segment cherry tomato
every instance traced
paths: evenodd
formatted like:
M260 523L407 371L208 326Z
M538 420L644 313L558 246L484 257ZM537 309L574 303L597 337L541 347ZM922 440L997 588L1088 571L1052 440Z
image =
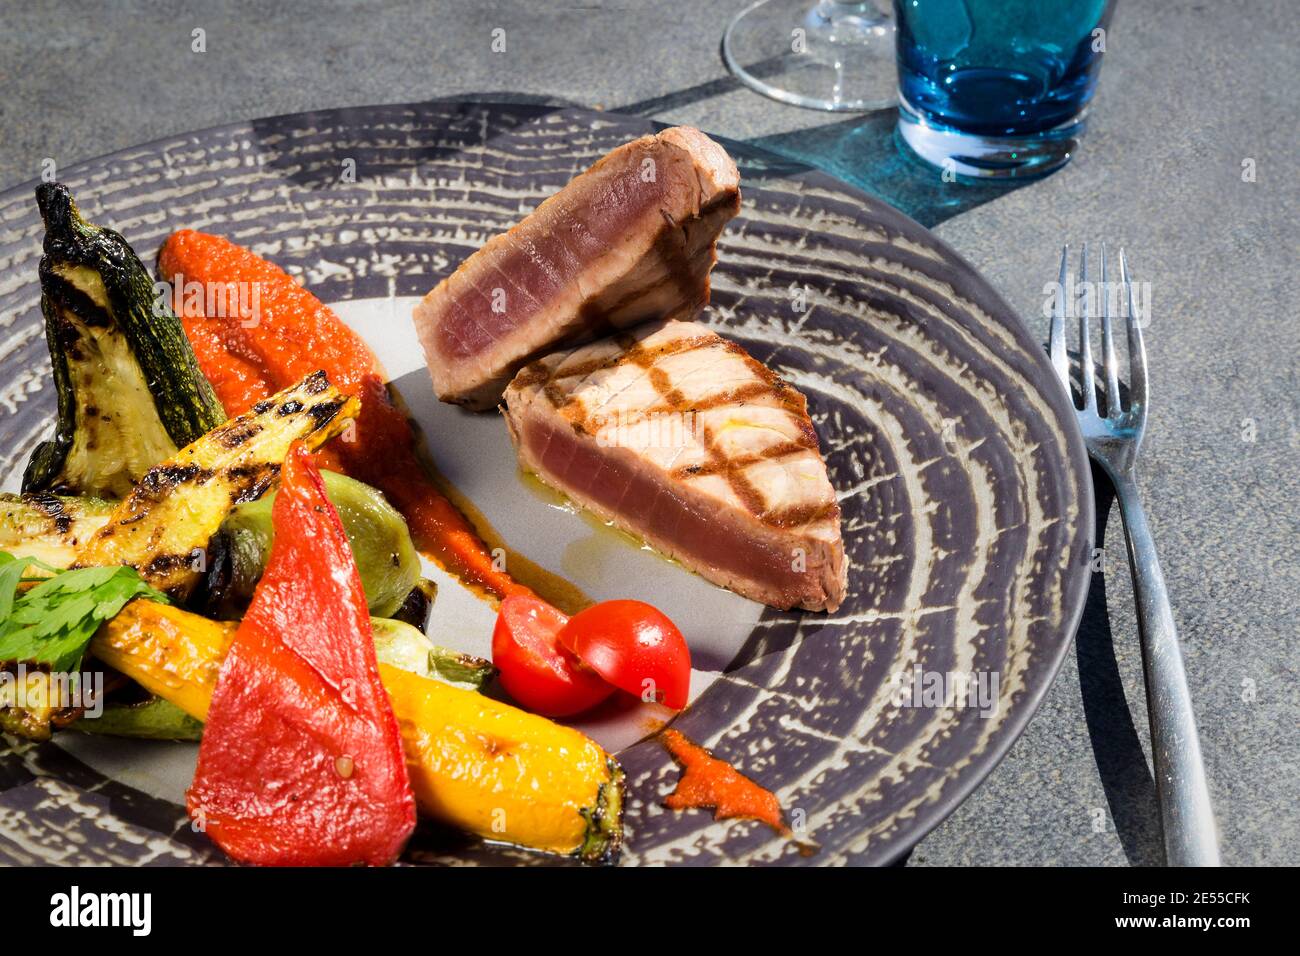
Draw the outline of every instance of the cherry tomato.
M556 642L556 637L569 620L562 612L540 599L525 595L513 595L502 601L494 631L492 648L493 662L499 669L501 682L507 693L526 709L548 717L569 716L588 709L611 695L615 689Z
M558 642L614 686L645 699L650 695L670 708L681 709L688 703L691 667L689 649L680 631L662 612L647 603L631 600L614 600L597 604L574 615L559 633Z

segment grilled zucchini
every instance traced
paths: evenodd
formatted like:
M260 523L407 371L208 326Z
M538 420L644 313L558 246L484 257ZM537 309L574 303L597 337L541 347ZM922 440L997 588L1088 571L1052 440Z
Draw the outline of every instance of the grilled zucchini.
M77 549L108 521L116 503L97 498L58 496L46 493L24 495L0 494L0 550L37 559L53 567L68 568L74 562Z
M150 274L120 234L87 222L81 217L66 186L44 182L35 192L46 230L39 272L42 289L42 308L58 405L58 419L54 438L36 447L23 477L23 491L123 497L150 468L226 420L225 412L197 363L180 322L163 296L157 295Z
M359 412L360 402L331 387L324 372L315 372L301 382L254 405L248 412L224 423L148 470L101 528L77 552L75 566L127 565L136 568L148 583L179 601L187 596L206 567L208 543L236 504L258 498L275 480L290 446L301 439L313 450L338 432Z
M68 729L82 733L126 737L141 739L179 741L198 741L202 735L203 724L172 703L159 697L151 697L134 703L106 703L98 717L83 716L72 723Z
M490 839L574 856L587 861L607 861L616 857L620 845L623 778L617 763L582 733L471 691L460 689L381 662L378 669L398 721L412 786L422 814ZM205 719L222 661L236 628L169 606L137 599L99 629L89 648L91 654L201 721Z
M404 519L386 501L380 491L336 473L322 472L328 496L338 511L354 555L371 613L382 618L416 606L424 611L420 624L427 618L429 582L419 581L419 560ZM44 493L28 495L0 494L0 550L36 558L54 567L69 568L75 561L78 548L108 521L117 503L95 498L60 496ZM209 549L202 593L193 592L189 607L213 617L239 618L264 570L273 538L271 511L274 491L255 501L233 507Z
M403 621L373 616L371 622L377 657L379 661L424 677L437 680L467 690L480 690L495 676L496 668L487 660L433 644L424 632Z

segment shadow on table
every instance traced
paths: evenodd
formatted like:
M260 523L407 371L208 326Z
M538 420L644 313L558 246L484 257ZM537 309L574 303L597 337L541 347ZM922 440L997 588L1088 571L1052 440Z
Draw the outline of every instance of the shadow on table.
M795 175L807 167L817 168L891 204L928 228L1016 189L1024 183L991 185L943 181L940 171L921 162L895 142L893 109L854 116L824 125L741 141L790 161L787 172L768 164L765 174ZM447 126L456 128L446 142L429 142L423 149L409 150L395 160L388 130L375 142L367 134L367 128L408 108L402 105L331 110L253 120L254 136L269 140L288 138L297 144L297 150L268 152L270 166L281 166L286 178L308 189L330 189L339 182L338 154L343 151L370 174L400 173L405 166L477 143L477 135L489 132L474 123L456 123L454 113L459 108L469 115L486 103L519 106L517 117L498 110L496 127L527 122L548 111L582 107L560 98L509 91L494 91L436 98L421 105L440 105L448 110ZM615 112L652 118L656 113L735 89L737 82L729 77L659 97L614 108ZM342 122L346 131L330 125Z
M888 203L928 228L1017 189L1026 183L980 184L944 180L941 171L915 158L895 138L896 113L893 109L858 115L825 125L752 139L749 143L818 168Z
M1105 575L1094 573L1075 643L1081 694L1093 752L1114 825L1129 863L1138 866L1162 866L1165 862L1161 824L1155 785L1125 694L1115 654L1107 606ZM1108 477L1093 465L1093 483L1096 490L1096 547L1102 547L1114 493Z
M1023 186L1025 182L994 184L943 181L940 171L920 161L898 143L895 136L896 110L890 109L855 115L823 125L751 139L744 142L824 171L889 203L928 228ZM617 112L650 117L744 88L735 77L728 75L708 82L613 108ZM750 68L759 77L782 68L782 57Z
M445 159L461 150L483 145L489 139L557 111L579 106L554 96L504 91L487 91L475 94L440 97L416 103L330 109L268 117L250 121L254 139L275 146L263 149L261 161L301 188L314 191L340 187L340 161L350 158L362 177L406 176L413 165ZM393 126L404 122L425 124L409 143L394 142ZM491 122L484 122L484 103L500 108L491 111ZM420 107L437 107L426 113Z

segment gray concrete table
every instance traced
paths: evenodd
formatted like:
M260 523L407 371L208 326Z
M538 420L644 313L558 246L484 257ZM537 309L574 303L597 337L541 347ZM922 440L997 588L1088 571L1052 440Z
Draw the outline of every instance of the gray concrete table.
M941 184L937 174L903 161L892 144L892 115L836 116L781 106L737 86L720 61L724 25L747 0L664 2L463 2L69 3L4 4L0 26L0 186L36 179L46 156L63 165L162 136L275 113L463 95L550 98L692 125L795 155L880 195L932 228L978 266L1044 338L1043 285L1054 275L1062 242L1104 239L1127 247L1136 278L1152 282L1153 320L1148 332L1153 400L1142 481L1183 641L1227 864L1299 863L1296 643L1300 565L1300 427L1295 270L1297 265L1296 17L1287 0L1208 5L1190 0L1121 2L1110 33L1091 131L1074 163L1046 180L1013 190ZM1075 649L1035 721L986 783L913 852L909 864L1154 864L1162 861L1131 588L1118 516L1105 530L1103 563ZM195 28L206 33L206 54L190 51ZM506 52L491 52L495 28L505 30Z

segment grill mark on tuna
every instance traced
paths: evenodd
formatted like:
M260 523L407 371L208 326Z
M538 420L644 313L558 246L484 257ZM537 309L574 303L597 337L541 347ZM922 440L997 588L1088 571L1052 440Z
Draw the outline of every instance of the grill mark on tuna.
M544 362L535 362L522 372L516 386L540 386L549 404L581 434L596 434L601 421L582 414L576 391L567 391L558 384L565 379L580 378L626 363L640 367L662 401L640 412L638 419L652 415L696 413L730 405L743 406L746 401L765 395L774 395L783 409L790 413L799 429L798 441L776 443L757 454L734 459L718 446L712 429L705 427L701 438L707 461L670 472L671 478L682 479L711 475L723 477L749 513L767 525L783 529L800 526L830 514L825 505L803 505L777 512L768 512L762 492L747 478L746 469L761 462L778 460L807 450L820 451L816 434L807 420L806 399L778 375L748 354L740 345L716 335L686 336L647 348L629 332L613 337L620 350L611 355L588 360L557 374L558 366L550 367ZM720 348L742 360L757 381L691 401L673 385L670 375L660 367L661 360L706 348Z
M622 351L567 367L562 372L547 367L544 362L533 363L538 375L545 381L559 382L570 378L587 376L593 373L625 363L633 355L651 356L644 362L654 362L669 356L716 344L723 340L713 336L701 336L683 337L664 344L646 349L631 335L625 333L614 338ZM522 382L519 384L534 384L531 382ZM642 367L648 367L641 360Z
M609 487L594 477L605 465L594 448L577 440L564 442L568 452L552 456L555 441L563 437L547 418L530 418L518 438L530 450L535 461L564 485L571 479L582 489L579 495L589 497L598 513L626 516L627 530L652 542L657 537L656 546L721 584L731 587L748 579L765 593L758 598L779 607L792 607L807 599L821 600L815 576L794 570L786 556L788 547L806 547L814 553L818 546L812 539L790 538L790 530L766 528L757 536L729 522L720 522L715 533L706 531L707 541L700 542L701 527L711 520L694 508L660 510L660 499L675 497L673 490L641 470L631 469L621 496L609 496ZM684 532L686 544L678 544L679 530ZM748 520L763 525L758 519L748 515ZM779 532L779 542L769 536Z
M648 379L657 392L664 398L666 406L673 411L686 410L687 402L684 395L673 385L667 373L658 365L647 368Z
M785 442L772 447L759 454L730 458L731 463L737 468L745 468L761 462L779 460L809 451L809 445L799 442ZM711 460L704 464L695 464L682 467L670 472L672 478L683 478L700 477L719 473L715 461Z
M817 505L806 504L767 513L763 517L764 523L776 528L787 529L802 527L821 520L839 516L839 503L831 502Z
M762 494L747 477L743 468L738 467L733 460L717 447L712 429L705 427L703 433L703 442L708 458L708 465L717 469L717 473L727 482L750 513L767 524L765 500Z
M743 406L747 402L755 398L773 393L773 386L766 383L752 383L727 391L719 392L714 395L688 402L684 401L679 405L675 405L670 402L649 407L639 412L637 417L631 421L667 413L680 412L703 412L729 405ZM804 427L800 420L800 447L815 449L819 447L814 430ZM793 414L799 414L799 408L792 404L784 407Z

